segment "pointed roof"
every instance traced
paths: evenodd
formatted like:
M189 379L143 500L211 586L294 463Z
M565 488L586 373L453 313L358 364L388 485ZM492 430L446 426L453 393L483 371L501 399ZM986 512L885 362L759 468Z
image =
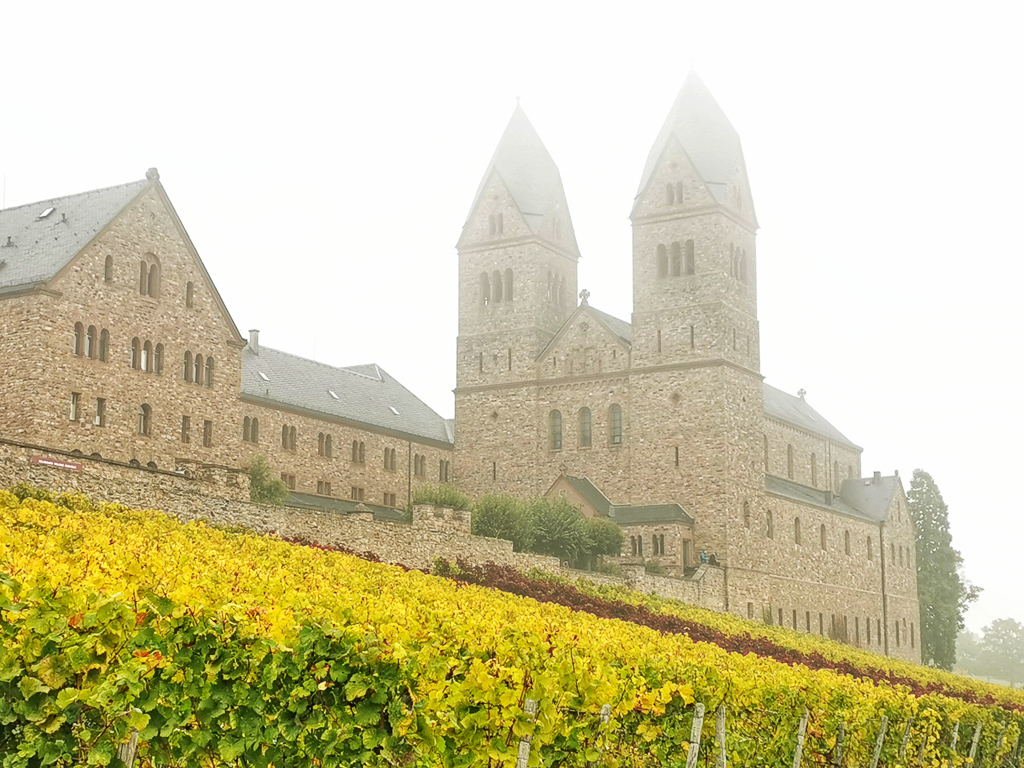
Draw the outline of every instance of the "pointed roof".
M578 251L564 190L557 166L522 108L517 104L479 185L467 217L467 223L476 210L484 190L494 172L500 177L533 232L538 233L543 218L558 204L567 224L572 250Z
M808 404L804 398L791 395L764 383L763 387L764 397L764 411L767 416L787 423L809 432L860 450L860 448Z
M552 338L537 356L538 361L548 356L549 351L558 345L566 332L571 328L576 320L581 314L586 313L604 326L627 350L631 345L632 339L630 323L603 312L590 305L587 301L583 301L564 322Z
M647 188L669 141L674 138L679 142L711 193L719 203L725 202L728 185L737 168L745 168L739 135L700 77L691 69L650 151L637 193L638 200Z
M6 292L22 286L48 282L80 252L134 199L152 182L148 178L121 185L23 205L0 211L0 293Z

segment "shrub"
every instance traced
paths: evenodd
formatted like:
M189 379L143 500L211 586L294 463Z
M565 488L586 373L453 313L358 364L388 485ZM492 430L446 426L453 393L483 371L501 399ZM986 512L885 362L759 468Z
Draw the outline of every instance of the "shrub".
M589 534L591 542L591 552L594 556L603 555L617 555L621 553L624 540L624 535L621 528L614 522L606 518L592 518L588 520Z
M439 484L437 485L423 485L415 489L413 493L413 504L429 504L441 507L447 507L459 510L471 509L472 503L469 497L450 484Z
M573 563L581 563L589 561L592 546L588 521L573 505L563 499L555 499L537 498L530 503L529 508L535 534L533 549L536 553L553 555Z
M520 500L504 494L493 494L482 497L473 508L472 519L472 531L474 535L511 540L515 551L532 551L534 540L533 522L528 506Z
M249 468L250 488L250 500L255 503L261 503L279 505L288 497L288 490L283 480L276 476L265 456L257 455L252 458Z

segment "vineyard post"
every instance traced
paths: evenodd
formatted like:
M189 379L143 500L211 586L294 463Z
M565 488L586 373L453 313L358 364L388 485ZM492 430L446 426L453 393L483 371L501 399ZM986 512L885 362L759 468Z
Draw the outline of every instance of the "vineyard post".
M690 747L687 758L686 768L696 768L700 745L701 734L705 712L705 705L699 702L695 704L695 712L691 732Z
M810 714L809 710L805 709L800 721L798 729L797 740L793 764L793 768L799 768L801 762L806 730Z
M129 741L123 743L118 746L117 754L119 759L123 762L126 768L132 768L134 762L140 733L136 730L132 728Z
M836 744L833 755L832 765L837 768L841 768L843 761L843 756L845 736L845 722L840 722L837 731Z
M1005 735L1008 723L1004 722L1001 727L993 755L993 759L998 755L1002 748L1004 743Z
M960 724L958 720L954 725L952 733L950 748L950 755L947 764L948 768L952 767L954 762L956 749L957 747Z
M604 704L601 709L600 718L600 725L595 736L595 744L605 730L610 718L610 714L611 708L610 704ZM598 750L598 758L596 761L588 762L588 768L594 768L601 762L605 748L603 744ZM605 733L605 741L607 741L607 737Z
M718 707L716 714L716 740L718 744L718 750L716 758L716 768L727 768L726 737L726 707L724 703Z
M969 753L969 759L973 762L976 755L982 728L982 723L980 720L976 726Z
M917 758L918 765L923 765L924 757L928 741L929 729L926 724L926 727L922 734L922 739Z
M1015 767L1019 764L1018 761L1021 745L1021 735L1019 732L1014 748L1012 752L1012 756L1010 762L1011 766Z
M885 737L888 725L888 718L884 714L881 718L879 732L875 744L872 760L870 764L871 768L877 768L878 766Z
M519 746L516 768L527 768L531 748L532 734L527 734L522 737ZM523 710L535 723L537 711L537 702L532 699L526 699Z
M914 721L912 716L908 721L902 738L898 758L901 761L905 758L906 750Z

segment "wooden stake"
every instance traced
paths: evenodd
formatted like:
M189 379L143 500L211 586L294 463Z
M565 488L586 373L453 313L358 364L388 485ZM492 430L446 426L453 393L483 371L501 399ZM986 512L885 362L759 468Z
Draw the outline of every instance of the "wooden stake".
M139 734L137 730L132 729L129 741L124 743L120 744L117 751L119 759L123 762L126 768L132 768L135 758L138 744Z
M527 768L531 747L532 735L526 735L521 740L519 746L516 768ZM523 710L530 718L535 723L537 711L537 702L532 699L526 699Z
M600 718L601 727L599 727L598 732L595 737L595 744L600 737L603 726L607 726L610 719L610 714L611 708L609 704L604 704L601 709ZM605 742L598 750L599 755L597 761L588 762L588 768L595 768L602 760L605 749ZM606 742L607 737L604 738Z
M983 724L979 721L976 726L969 753L969 759L973 761L976 755Z
M888 716L882 715L879 732L877 736L870 768L878 768L880 758L885 736L887 731L888 723Z
M727 768L726 735L726 708L723 702L719 707L716 713L716 739L719 748L716 757L716 768Z
M841 768L843 761L843 756L845 736L845 722L840 722L837 732L836 743L833 755L832 765L837 768Z
M959 721L953 724L954 726L952 734L950 747L951 753L947 763L947 768L951 768L955 757L955 753L958 741L959 729Z
M804 745L807 725L809 718L809 710L805 709L800 721L798 730L796 747L793 764L793 768L799 768L802 758L802 752Z
M898 754L898 758L901 762L905 757L907 745L908 745L912 727L915 719L912 716L908 721L902 739L900 749Z
M691 732L690 748L687 757L686 768L696 768L700 745L701 734L705 712L705 704L697 702L695 706L695 712Z
M1007 724L1005 721L1002 725L997 741L993 758L1001 751L1004 743L1005 733L1007 728Z
M924 756L928 740L929 730L926 726L926 728L922 734L922 739L918 754L918 760L917 758L918 765L923 765Z

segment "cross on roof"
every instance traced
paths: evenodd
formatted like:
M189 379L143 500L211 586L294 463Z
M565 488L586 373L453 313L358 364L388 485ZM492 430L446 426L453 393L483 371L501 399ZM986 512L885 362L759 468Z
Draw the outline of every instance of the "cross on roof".
M588 290L584 288L584 289L580 291L579 296L581 300L582 304L586 305L591 294Z

